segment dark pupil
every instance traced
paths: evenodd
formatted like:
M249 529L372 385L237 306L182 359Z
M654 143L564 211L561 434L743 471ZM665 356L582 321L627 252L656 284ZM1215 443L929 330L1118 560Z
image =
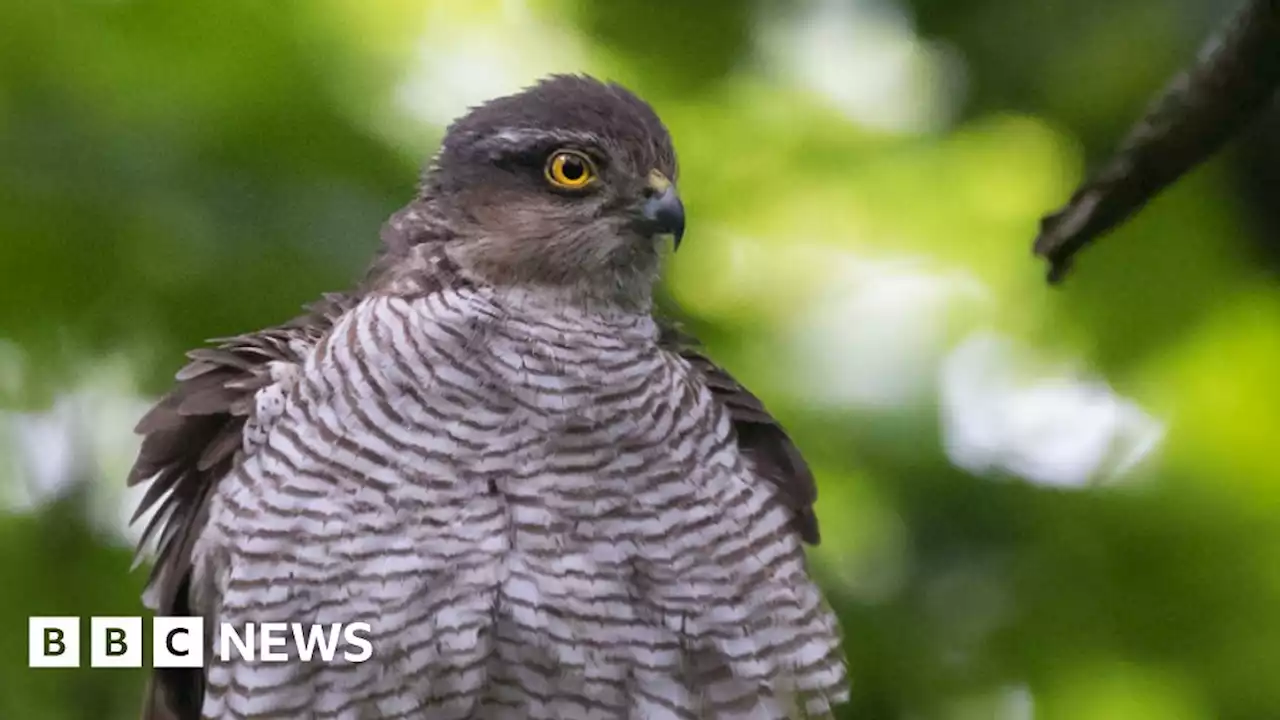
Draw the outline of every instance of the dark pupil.
M582 178L585 173L585 168L580 159L572 157L566 157L563 161L561 167L561 171L563 175L567 180L576 181Z

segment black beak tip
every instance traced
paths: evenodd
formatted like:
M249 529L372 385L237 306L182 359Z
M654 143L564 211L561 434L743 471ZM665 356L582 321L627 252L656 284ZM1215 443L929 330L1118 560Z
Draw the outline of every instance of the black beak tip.
M685 231L685 214L683 205L678 195L671 189L667 189L646 201L644 205L642 214L646 229L652 234L659 234L668 233L673 236L674 246L678 249Z

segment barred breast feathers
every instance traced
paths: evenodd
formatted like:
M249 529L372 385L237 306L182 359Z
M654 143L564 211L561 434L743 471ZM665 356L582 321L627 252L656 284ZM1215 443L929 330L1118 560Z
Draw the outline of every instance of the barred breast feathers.
M207 503L218 480L226 475L244 453L246 444L261 438L264 425L283 403L283 393L300 363L340 316L358 303L357 293L330 293L308 306L299 317L276 327L215 341L214 347L193 350L187 354L189 362L177 373L175 385L139 422L134 430L143 436L140 452L128 477L129 486L150 482L132 520L151 514L138 547L138 561L153 544L155 557L143 602L159 615L200 615L200 610L191 606L188 595L192 548L205 522ZM143 718L199 718L203 681L200 669L158 669L149 684Z
M194 606L190 588L193 547L205 526L210 501L217 483L261 443L285 404L303 365L339 322L371 297L368 284L357 291L327 295L296 319L279 326L219 341L214 347L192 351L173 388L140 421L136 430L145 437L129 481L130 485L151 481L134 519L154 510L139 550L154 542L158 553L145 597L149 606L162 615L201 615L210 609ZM669 323L660 323L659 346L684 360L728 414L738 446L792 515L792 527L806 542L817 542L818 534L812 507L815 497L813 476L787 435L757 399L703 353L692 339ZM468 284L434 243L410 245L385 255L378 267L376 292L406 298L429 299L446 287ZM144 718L199 718L206 682L202 669L159 669L153 676Z
M265 438L269 426L283 408L301 366L342 317L357 307L372 286L383 285L405 293L427 294L451 281L450 275L456 268L438 263L443 254L421 248L411 252L413 242L396 238L401 229L393 217L383 230L385 246L356 290L328 294L304 308L304 313L278 326L214 341L212 347L190 350L187 364L175 375L176 384L140 420L134 430L144 438L127 480L129 486L149 484L132 518L134 522L150 514L139 543L135 565L144 559L149 548L154 548L154 558L143 600L150 609L161 615L202 615L208 608L194 607L191 595L192 551L206 523L209 502L219 481ZM143 720L199 719L205 683L201 669L157 669L149 682L143 708Z
M701 377L710 391L728 410L740 450L752 460L757 472L776 487L779 497L793 513L793 526L806 543L816 545L820 540L818 523L813 507L817 499L817 490L814 477L807 463L781 424L768 412L763 403L723 368L710 359L694 337L681 329L677 323L665 319L660 322L661 332L660 345L684 358Z

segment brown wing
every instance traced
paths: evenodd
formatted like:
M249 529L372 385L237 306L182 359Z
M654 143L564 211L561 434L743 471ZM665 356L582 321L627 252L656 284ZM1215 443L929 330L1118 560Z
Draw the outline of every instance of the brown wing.
M190 362L176 375L177 385L141 419L135 431L144 436L139 455L129 476L129 485L151 481L133 520L152 509L156 512L144 530L140 550L155 540L158 554L146 590L147 604L161 615L197 615L188 598L192 547L204 523L208 500L215 483L230 471L242 447L243 430L254 409L254 393L271 382L270 362L301 362L301 350L319 340L339 316L359 300L356 294L331 294L307 308L307 313L284 325L222 341L215 347L188 352ZM143 710L143 720L198 720L203 696L203 669L169 669L159 668L149 682Z
M781 498L794 513L794 526L805 542L817 545L820 539L818 524L813 508L817 496L816 485L811 471L799 451L779 423L769 413L762 402L724 370L703 354L696 340L682 331L674 323L662 322L661 345L679 354L701 373L713 395L723 402L729 411L740 448L752 459L761 473L779 488Z

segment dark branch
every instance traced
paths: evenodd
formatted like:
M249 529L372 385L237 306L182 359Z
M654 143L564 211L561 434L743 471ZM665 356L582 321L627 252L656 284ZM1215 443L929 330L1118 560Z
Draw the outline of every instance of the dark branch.
M1048 280L1053 284L1063 279L1075 254L1093 240L1124 222L1166 187L1214 153L1268 103L1280 81L1280 0L1252 0L1208 43L1193 66L1179 75L1151 105L1103 167L1077 189L1065 207L1043 219L1033 252L1049 261Z

